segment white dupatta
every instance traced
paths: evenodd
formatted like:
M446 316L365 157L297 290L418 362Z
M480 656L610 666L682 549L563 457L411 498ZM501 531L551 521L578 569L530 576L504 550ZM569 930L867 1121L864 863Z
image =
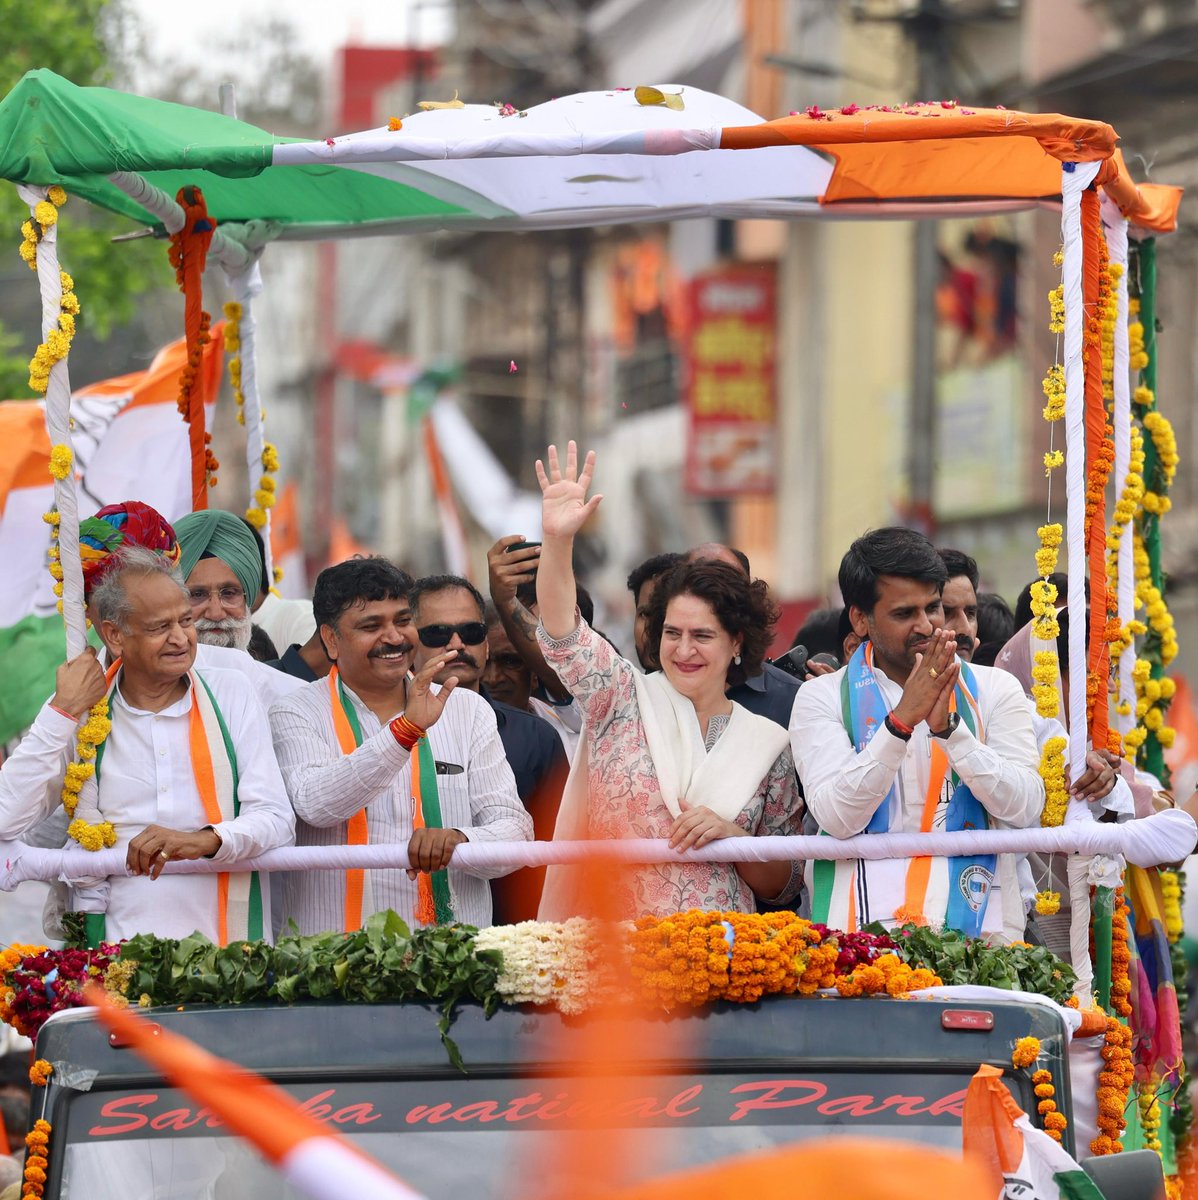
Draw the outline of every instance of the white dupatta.
M790 741L787 731L774 722L754 714L734 702L728 725L711 750L705 753L693 732L698 719L693 705L674 688L662 672L646 675L633 671L633 680L645 740L659 783L661 800L672 818L682 813L681 800L691 807L707 807L725 820L733 821L756 794L761 782ZM589 732L585 727L564 789L553 840L586 840L590 835ZM580 872L568 866L548 866L538 914L540 921L563 921L582 913L576 886Z

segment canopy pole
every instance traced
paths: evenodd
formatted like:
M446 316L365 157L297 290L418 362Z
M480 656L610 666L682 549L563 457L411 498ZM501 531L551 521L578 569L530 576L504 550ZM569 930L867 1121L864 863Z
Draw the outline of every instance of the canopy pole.
M107 177L111 183L161 221L167 233L172 235L181 231L185 223L184 211L174 198L159 189L137 174L128 172L114 172ZM213 235L208 253L228 272L233 273L248 269L256 260L256 253L230 237L218 226Z
M1086 613L1086 575L1085 500L1086 482L1084 370L1083 358L1084 340L1082 195L1096 176L1100 163L1064 164L1062 180L1062 276L1065 318L1064 340L1066 463L1066 542L1068 558L1068 609L1078 615ZM1070 777L1079 780L1085 770L1087 718L1086 709L1087 666L1085 620L1072 619L1069 630L1069 678L1070 690L1068 710Z
M51 447L64 446L70 454L69 467L64 478L54 478L54 502L59 515L58 532L59 561L62 571L62 608L66 630L67 659L73 658L82 653L87 644L84 586L80 555L78 499L75 481L70 409L71 394L68 364L65 356L52 363L45 395L45 419ZM58 222L43 226L36 252L36 270L40 289L42 342L47 342L54 331L61 335L59 320L62 313L63 285L57 250ZM32 220L36 222L35 210L39 204L48 203L48 188L17 185L21 197L29 206Z

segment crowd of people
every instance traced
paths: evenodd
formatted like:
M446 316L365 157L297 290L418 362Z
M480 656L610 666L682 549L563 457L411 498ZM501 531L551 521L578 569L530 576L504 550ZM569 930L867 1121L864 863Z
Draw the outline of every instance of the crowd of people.
M261 540L248 522L219 509L193 513L173 526L140 502L109 506L80 524L87 611L102 644L59 667L55 692L0 772L0 838L124 848L127 873L76 883L67 905L100 923L108 940L146 933L182 938L196 930L217 941L358 927L370 913L391 908L408 922L559 920L588 910L572 867L485 872L454 856L461 844L535 839L662 838L678 853L731 837L822 833L830 836L1038 826L1045 802L1040 747L1068 730L1034 712L1031 624L980 594L975 560L901 526L867 531L844 554L838 577L844 606L811 615L783 669L766 660L780 610L741 552L718 544L651 558L630 573L636 662L595 628L591 599L573 576L573 540L602 500L590 491L596 461L570 446L561 460L553 446L536 468L543 495L542 542L503 537L488 552L488 597L458 575L415 578L382 557L356 557L322 571L309 604L271 593ZM612 872L607 900L619 915L794 908L837 929L917 920L1008 940L1064 938L1061 929L1038 929L1029 904L1053 865L1011 855L871 861L660 862ZM1089 751L1083 776L1069 782L1070 819L1129 820L1172 802L1158 783L1102 749ZM405 845L409 869L293 871L273 878L237 868L267 850L287 846ZM221 865L213 874L162 873L169 862L205 857Z

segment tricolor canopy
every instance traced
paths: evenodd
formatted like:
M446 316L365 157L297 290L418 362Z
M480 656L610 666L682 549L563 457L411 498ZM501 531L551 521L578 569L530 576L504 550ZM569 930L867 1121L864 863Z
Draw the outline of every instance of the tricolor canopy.
M541 229L702 216L745 218L952 216L1057 203L1062 161L1103 161L1099 180L1134 223L1159 232L1174 227L1180 191L1132 183L1109 125L1055 115L966 108L955 104L815 110L770 122L729 100L693 88L613 89L557 98L520 112L506 105L459 105L404 115L389 126L311 142L291 141L216 113L100 88L81 88L45 69L28 73L0 104L0 176L15 182L56 185L137 221L158 223L162 218L122 191L121 178L137 174L170 197L184 184L198 184L224 232L243 242L452 229ZM641 103L647 91L672 103Z

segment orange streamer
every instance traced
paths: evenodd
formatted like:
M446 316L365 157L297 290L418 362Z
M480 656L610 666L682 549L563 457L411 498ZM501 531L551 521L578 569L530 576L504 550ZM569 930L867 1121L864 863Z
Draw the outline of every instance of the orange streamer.
M180 232L171 235L169 256L176 273L176 281L185 298L185 333L189 360L180 375L179 400L180 412L188 426L191 463L193 511L207 509L209 478L219 466L209 447L212 438L205 428L204 393L198 385L198 374L204 346L209 340L210 315L203 310L202 279L207 254L216 225L215 219L209 217L201 188L186 185L177 192L176 200L184 210L185 222Z
M1087 690L1090 743L1100 749L1107 747L1109 727L1107 692L1110 666L1108 645L1105 639L1107 613L1106 560L1106 510L1105 489L1113 462L1113 442L1103 395L1101 351L1101 332L1103 308L1112 298L1102 290L1109 288L1109 280L1102 269L1106 256L1098 193L1092 187L1082 194L1081 209L1083 244L1083 300L1086 317L1083 351L1084 373L1084 403L1087 467L1086 532L1090 595L1090 623L1087 660L1088 672Z

